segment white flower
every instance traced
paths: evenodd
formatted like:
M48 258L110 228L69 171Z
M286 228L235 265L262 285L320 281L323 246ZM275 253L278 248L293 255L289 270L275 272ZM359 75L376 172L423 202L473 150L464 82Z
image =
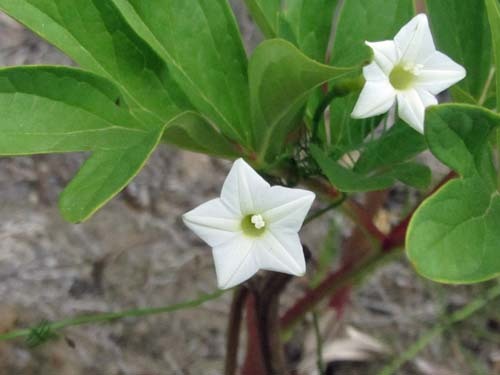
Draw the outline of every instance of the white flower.
M300 189L294 189L277 186L272 187L241 159L237 159L233 165L224 183L220 198L211 200L183 215L184 223L209 245L213 248L213 252L219 288L224 289L230 288L248 279L260 269L275 271L300 276L305 273L305 262L303 250L298 233L315 197L314 193Z
M436 51L426 15L419 14L403 27L397 34L394 39L380 42L365 42L374 52L374 62L364 67L363 72L366 82L352 113L353 118L367 118L387 112L397 100L399 116L417 131L424 133L424 116L426 107L437 104L436 95L465 77L466 73L464 68L442 53Z

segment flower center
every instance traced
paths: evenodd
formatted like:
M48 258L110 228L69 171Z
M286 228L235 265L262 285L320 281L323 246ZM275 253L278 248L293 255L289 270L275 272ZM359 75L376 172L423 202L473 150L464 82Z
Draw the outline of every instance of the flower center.
M266 224L263 218L260 214L251 214L244 217L241 223L241 226L244 233L250 236L260 236L265 230Z
M405 90L411 87L419 74L422 67L420 64L412 65L414 64L407 64L405 65L396 65L392 70L389 76L390 84L397 90Z

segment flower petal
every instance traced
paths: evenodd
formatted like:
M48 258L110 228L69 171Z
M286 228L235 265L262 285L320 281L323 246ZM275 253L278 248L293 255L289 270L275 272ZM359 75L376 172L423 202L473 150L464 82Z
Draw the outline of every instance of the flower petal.
M227 206L218 198L209 201L186 213L182 217L185 224L193 231L204 241L212 247L227 241L237 235L241 230L241 218L227 208Z
M261 269L286 273L298 276L302 276L306 269L304 253L298 234L292 231L267 231L263 238L258 240L258 245L255 250L258 264Z
M465 69L443 53L436 51L425 61L424 66L419 73L416 84L417 87L422 88L430 92L431 94L436 95L464 78L466 75Z
M374 62L370 64L363 67L363 75L366 81L387 81L388 77L380 67L377 63Z
M256 260L256 254L255 250L257 245L256 241L243 236L238 236L227 242L213 248L213 254L217 277L218 285L219 289L228 289L245 281L254 275L259 269Z
M367 81L364 86L353 110L351 117L356 118L366 118L378 115L387 112L395 102L396 92L390 83L388 79L384 81Z
M429 106L438 104L438 101L436 97L432 94L425 90L417 88L416 90L421 99L424 106L426 108Z
M374 57L374 61L381 69L384 73L388 76L397 62L398 60L398 53L396 45L391 39L387 41L373 42L365 42L366 45L370 47L373 51ZM365 78L368 79L365 74Z
M401 118L417 131L423 134L424 132L424 126L425 108L431 105L437 104L437 100L435 97L424 90L409 90L401 92L398 92L397 98L398 104L398 113L400 118Z
M399 60L404 63L423 64L428 57L436 51L431 32L429 26L427 16L424 14L418 14L399 31L395 37L394 40L399 51Z
M258 212L260 212L264 220L271 229L286 228L292 231L297 232L301 227L306 215L310 208L315 198L315 194L307 190L286 188L281 186L274 186L269 189L267 193L258 200Z
M222 201L231 209L242 216L255 213L255 200L266 190L270 188L269 184L242 159L241 158L235 161L223 185L221 196Z

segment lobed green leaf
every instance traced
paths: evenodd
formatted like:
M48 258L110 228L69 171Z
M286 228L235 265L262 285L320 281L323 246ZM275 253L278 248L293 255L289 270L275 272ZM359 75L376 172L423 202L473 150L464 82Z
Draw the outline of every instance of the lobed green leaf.
M118 104L121 92L108 81L92 74L76 69L61 67L14 67L0 70L0 110L2 114L0 125L2 136L0 140L0 155L26 155L30 154L86 151L121 147L125 144L134 142L145 135L150 129L134 119L123 105Z
M152 46L155 51L167 64L169 72L198 111L202 113L227 136L246 145L250 143L250 115L247 70L247 58L233 14L226 0L158 0L154 1L132 0L112 0L137 33Z
M249 131L249 107L246 58L233 16L225 0L203 1L166 1L159 7L150 3L114 0L0 0L0 9L17 19L66 53L83 67L99 76L74 69L47 67L9 69L0 71L0 108L3 114L1 122L0 155L21 155L42 153L89 151L93 153L61 196L60 207L66 219L76 222L86 219L124 187L142 167L160 140L196 151L227 157L236 157L236 148L220 131L245 144ZM191 111L194 104L204 115ZM168 33L164 29L165 23L169 23ZM193 54L192 45L196 46L197 54Z
M432 107L426 113L426 137L430 148L436 157L459 173L462 177L450 181L424 202L414 214L408 229L406 243L408 257L420 274L433 280L450 283L471 283L489 279L500 275L500 260L499 253L500 233L498 229L500 222L500 199L495 179L496 173L493 166L488 141L492 131L500 125L500 115L479 107L464 105L451 104Z
M120 91L105 79L77 69L58 67L19 67L0 70L0 110L2 114L0 121L0 155L23 155L43 153L90 151L92 155L61 196L60 206L63 216L70 221L77 222L84 220L122 189L135 175L146 161L162 135L163 126L146 126L131 116L127 108L120 105Z
M191 105L173 78L169 68L144 40L140 38L125 20L111 0L0 0L0 9L15 18L68 55L84 68L110 79L116 82L135 115L149 122L163 123Z

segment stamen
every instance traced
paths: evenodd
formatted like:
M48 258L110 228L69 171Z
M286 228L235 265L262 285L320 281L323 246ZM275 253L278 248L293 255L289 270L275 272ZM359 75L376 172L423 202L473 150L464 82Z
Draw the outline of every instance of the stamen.
M257 214L259 215L254 215L251 217L251 221L254 225L256 229L260 229L264 228L266 224L261 215Z
M241 225L242 230L245 234L249 236L254 237L260 236L266 232L266 223L263 218L261 214L250 214L245 216L242 220Z

